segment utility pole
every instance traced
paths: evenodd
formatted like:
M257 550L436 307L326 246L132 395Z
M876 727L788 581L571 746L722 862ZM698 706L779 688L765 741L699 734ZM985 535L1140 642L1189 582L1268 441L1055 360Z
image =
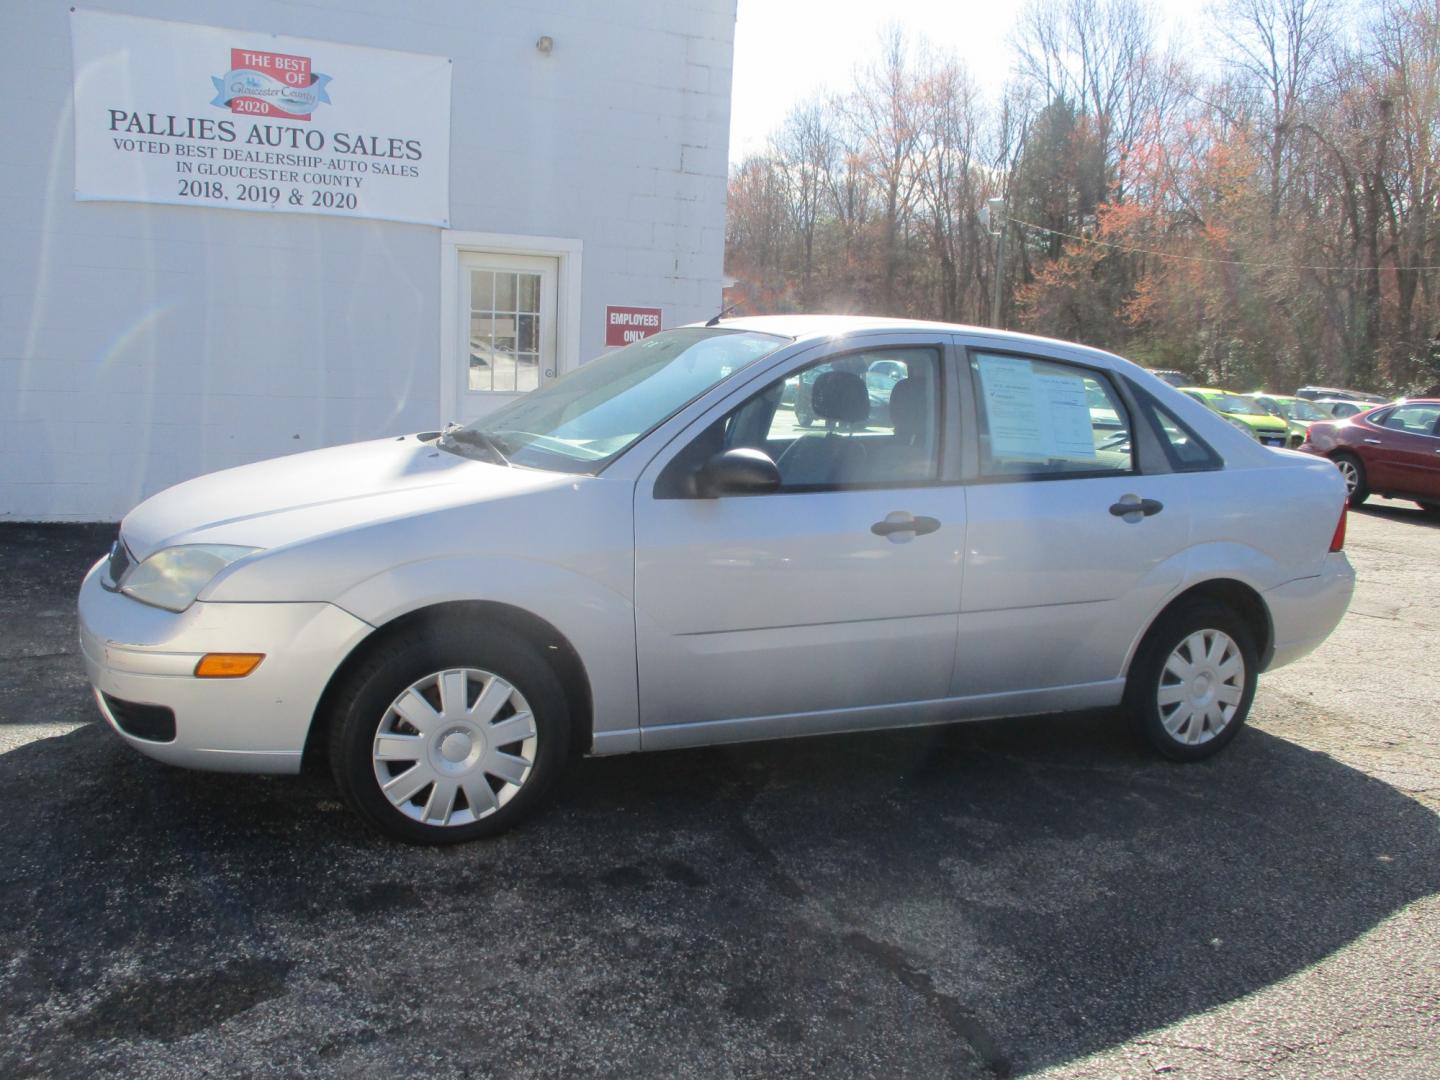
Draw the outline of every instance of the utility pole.
M992 303L990 325L995 328L1003 328L1001 324L1001 291L1004 272L1006 221L1006 208L1004 199L997 197L988 200L986 205L981 211L982 222L987 223L991 234L997 236L997 250L993 286Z

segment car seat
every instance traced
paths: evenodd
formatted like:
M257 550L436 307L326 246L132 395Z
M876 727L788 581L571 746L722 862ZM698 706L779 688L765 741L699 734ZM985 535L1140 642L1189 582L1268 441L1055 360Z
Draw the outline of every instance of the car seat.
M926 443L928 399L923 381L907 377L896 382L890 392L889 409L894 436L867 448L867 475L874 482L926 479L932 474L932 456Z
M806 434L790 445L776 461L785 486L823 485L855 481L863 469L865 449L861 442L833 428L823 433ZM816 417L842 425L863 428L869 418L869 396L863 377L851 372L831 370L818 375L812 387L811 409Z

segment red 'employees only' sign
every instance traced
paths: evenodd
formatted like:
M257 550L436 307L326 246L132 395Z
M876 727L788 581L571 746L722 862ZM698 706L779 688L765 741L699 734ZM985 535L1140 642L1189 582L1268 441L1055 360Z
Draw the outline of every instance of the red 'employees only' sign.
M606 347L621 346L641 340L658 332L661 326L661 308L606 306Z

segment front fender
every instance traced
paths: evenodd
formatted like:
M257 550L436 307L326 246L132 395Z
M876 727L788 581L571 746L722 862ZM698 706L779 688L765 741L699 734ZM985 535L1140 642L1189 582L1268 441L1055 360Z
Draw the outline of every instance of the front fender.
M594 713L595 748L610 753L639 748L636 655L633 608L628 598L590 578L566 568L538 560L492 555L438 557L391 567L345 590L332 601L343 609L379 628L399 617L431 606L459 601L484 601L508 604L552 624L572 645L588 673Z

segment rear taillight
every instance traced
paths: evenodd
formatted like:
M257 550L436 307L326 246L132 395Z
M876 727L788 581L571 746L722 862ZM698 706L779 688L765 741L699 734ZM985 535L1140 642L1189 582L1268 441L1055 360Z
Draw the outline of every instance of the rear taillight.
M1342 552L1345 539L1348 514L1348 506L1342 506L1342 510L1331 540L1329 552Z

